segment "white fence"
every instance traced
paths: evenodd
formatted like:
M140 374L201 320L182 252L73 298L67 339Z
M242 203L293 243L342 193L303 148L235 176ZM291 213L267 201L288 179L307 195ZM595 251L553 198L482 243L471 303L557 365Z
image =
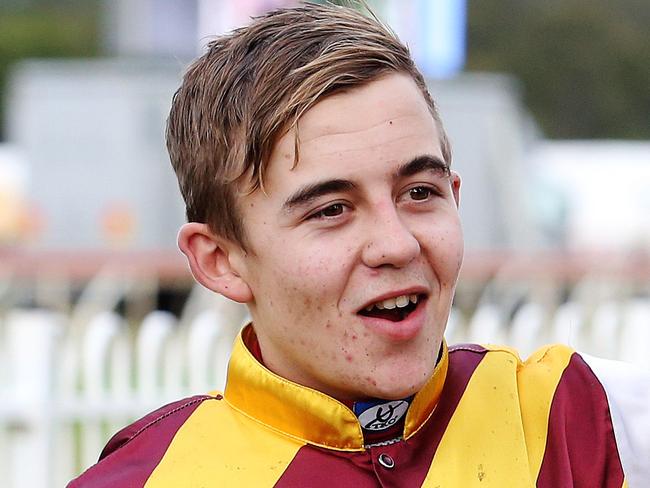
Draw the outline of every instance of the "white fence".
M100 277L88 286L74 311L68 315L37 309L11 309L0 316L0 484L4 488L59 487L94 462L110 435L133 419L163 404L181 397L223 388L226 363L233 340L247 313L242 307L209 294L200 288L195 288L179 320L167 312L151 311L140 323L130 323L112 310L125 288L111 294L110 278ZM487 286L482 285L478 300L471 306L462 303L462 297L472 296L470 288L459 290L458 307L452 311L446 335L448 342L480 342L503 343L519 348L523 357L543 343L563 342L595 355L626 360L650 369L650 297L645 286L623 289L610 281L606 293L593 281L572 286L570 295L559 301L549 299L550 294L557 298L557 287L517 287L511 282L501 287L497 278Z
M88 292L70 316L38 309L11 309L0 318L0 486L4 488L38 488L61 487L87 467L95 463L102 448L112 434L130 421L168 402L193 394L223 388L228 356L235 336L245 317L245 308L216 297L197 287L191 296L180 319L167 312L152 311L138 324L131 324L112 310L121 293ZM90 284L107 292L107 280L101 278Z

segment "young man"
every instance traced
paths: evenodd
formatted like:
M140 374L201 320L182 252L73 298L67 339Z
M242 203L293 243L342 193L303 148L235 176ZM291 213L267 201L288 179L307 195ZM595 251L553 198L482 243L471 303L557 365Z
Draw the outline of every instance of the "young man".
M648 480L648 439L620 429L620 412L638 408L632 425L648 433L648 386L641 377L624 376L635 389L619 388L616 406L583 358L563 346L544 348L524 363L508 348L474 346L446 347L443 336L463 255L463 240L458 214L460 179L452 170L449 146L434 104L406 48L383 25L352 10L331 6L306 6L273 12L210 44L208 51L191 66L175 96L168 124L168 147L187 207L188 223L180 230L179 243L198 283L249 307L252 320L235 343L224 394L198 396L168 405L121 431L107 445L98 464L71 483L71 487L129 486L428 487L616 487Z

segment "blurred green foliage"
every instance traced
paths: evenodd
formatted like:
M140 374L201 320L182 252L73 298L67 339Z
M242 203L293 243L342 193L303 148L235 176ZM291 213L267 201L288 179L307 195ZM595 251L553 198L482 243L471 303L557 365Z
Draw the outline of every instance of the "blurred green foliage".
M4 139L5 127L4 106L7 84L7 76L13 63L23 58L46 58L89 57L96 56L100 49L100 2L96 0L56 0L34 0L30 1L2 0L0 4L0 140Z
M546 135L553 138L650 138L650 2L645 0L468 0L468 70L498 71L511 73L521 81L526 102Z

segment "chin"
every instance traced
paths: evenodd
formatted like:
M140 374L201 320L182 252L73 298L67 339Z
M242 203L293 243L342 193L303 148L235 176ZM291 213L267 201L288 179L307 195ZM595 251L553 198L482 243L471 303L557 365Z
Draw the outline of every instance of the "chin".
M426 381L423 381L416 384L411 383L400 385L394 384L396 383L382 385L378 383L379 384L372 389L376 390L372 392L370 396L377 398L388 400L395 400L407 398L417 393L424 385Z
M382 368L377 368L375 376L376 382L369 386L369 394L374 397L389 400L393 400L406 398L419 392L431 377L435 368L435 358L431 358L427 357L423 360L415 361L409 358L402 357L398 360L391 362L385 362Z

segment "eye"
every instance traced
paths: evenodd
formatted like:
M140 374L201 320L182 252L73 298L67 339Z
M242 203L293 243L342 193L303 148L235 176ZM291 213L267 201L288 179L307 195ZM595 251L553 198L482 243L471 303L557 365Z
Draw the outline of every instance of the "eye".
M408 190L409 197L415 201L423 201L428 199L434 194L434 190L431 188L423 186L418 186Z
M342 215L345 209L345 205L341 203L335 203L324 208L316 212L308 217L308 219L312 219L333 218Z

